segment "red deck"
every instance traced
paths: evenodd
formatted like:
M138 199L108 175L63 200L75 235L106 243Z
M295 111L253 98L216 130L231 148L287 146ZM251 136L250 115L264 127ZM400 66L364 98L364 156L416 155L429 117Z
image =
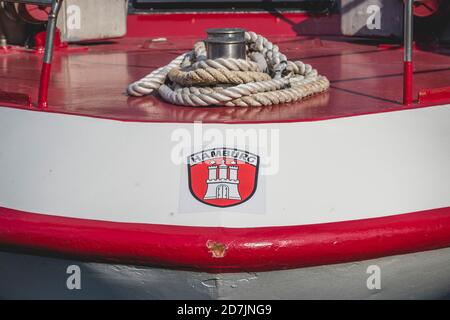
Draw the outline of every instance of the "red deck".
M50 111L133 121L184 122L200 121L209 122L305 121L363 114L404 108L402 101L403 50L399 48L384 49L369 43L346 42L341 38L325 38L289 36L268 36L292 60L300 60L311 64L331 80L331 90L302 102L267 107L249 108L230 107L194 108L169 105L156 96L150 96L139 98L126 96L125 91L128 84L142 77L181 53L191 49L193 44L201 37L169 37L167 42L149 42L151 38L133 37L89 45L86 51L55 51L49 95ZM35 103L37 94L42 55L26 52L0 53L0 91L29 94ZM416 98L420 89L450 86L450 50L442 49L438 52L415 50L415 74L414 91ZM0 99L0 105L8 105L4 99Z

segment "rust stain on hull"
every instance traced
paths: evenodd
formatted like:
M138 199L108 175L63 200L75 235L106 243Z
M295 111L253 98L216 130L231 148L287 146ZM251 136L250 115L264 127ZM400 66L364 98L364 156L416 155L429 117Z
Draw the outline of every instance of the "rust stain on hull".
M224 257L226 253L227 247L225 244L208 240L206 243L206 247L207 247L209 252L211 253L213 258L222 258Z

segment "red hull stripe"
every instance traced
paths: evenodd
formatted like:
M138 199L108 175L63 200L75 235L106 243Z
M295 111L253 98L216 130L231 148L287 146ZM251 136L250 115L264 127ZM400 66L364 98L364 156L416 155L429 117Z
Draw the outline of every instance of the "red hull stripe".
M356 261L403 253L423 251L450 246L450 207L379 218L300 226L248 228L195 227L108 222L29 213L0 207L0 246L7 250L41 253L92 261L115 262L129 264L138 264L213 272L260 271L293 268Z

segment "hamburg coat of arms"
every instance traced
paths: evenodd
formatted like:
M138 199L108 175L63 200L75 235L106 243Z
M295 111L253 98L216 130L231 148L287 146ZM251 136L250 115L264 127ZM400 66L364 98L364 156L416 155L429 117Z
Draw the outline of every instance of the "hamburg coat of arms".
M250 199L256 190L259 162L259 156L247 151L223 147L200 151L189 156L188 162L189 187L193 196L198 200L209 205L219 207L227 207L240 204Z

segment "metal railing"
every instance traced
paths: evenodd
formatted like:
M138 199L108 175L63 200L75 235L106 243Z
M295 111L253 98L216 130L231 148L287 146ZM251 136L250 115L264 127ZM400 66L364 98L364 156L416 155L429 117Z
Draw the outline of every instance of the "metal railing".
M48 90L50 78L50 74L53 54L54 42L57 18L61 6L62 0L1 0L7 2L13 2L25 4L31 4L43 6L51 7L51 10L49 14L48 19L46 33L46 39L45 48L41 73L40 78L40 83L38 97L38 108L46 108L48 105Z
M412 60L413 40L413 4L414 0L406 0L404 8L404 73L403 78L404 82L403 89L403 104L406 106L413 104L413 64Z

